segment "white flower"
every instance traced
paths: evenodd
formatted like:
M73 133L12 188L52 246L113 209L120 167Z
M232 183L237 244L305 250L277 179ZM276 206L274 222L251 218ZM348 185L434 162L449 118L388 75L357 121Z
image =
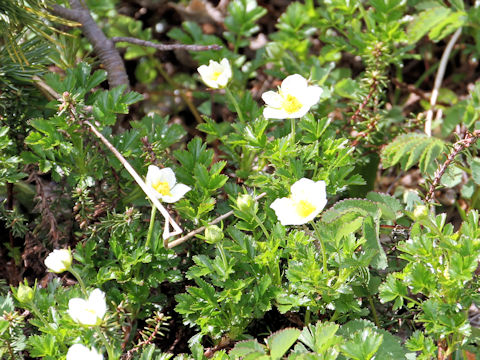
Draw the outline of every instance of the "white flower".
M275 212L279 220L282 225L302 225L312 220L320 213L327 203L326 192L326 185L324 181L319 181L315 182L307 178L303 178L295 182L291 187L291 193L290 197L276 199L270 206Z
M209 65L204 65L200 66L197 70L199 73L203 82L208 86L215 89L227 87L226 86L232 76L232 72L230 64L227 58L223 58L220 63L212 60L209 61Z
M147 186L149 186L154 189L154 191L158 198L165 202L169 203L173 203L177 201L183 197L187 192L192 189L188 186L180 183L176 183L176 178L174 173L171 168L160 169L156 166L150 165L147 172L146 181Z
M56 249L47 256L44 262L49 271L56 273L61 273L70 269L72 261L72 255L70 249Z
M297 73L286 77L279 88L278 92L268 91L262 94L262 98L266 104L263 113L265 118L281 119L292 118L299 118L303 116L308 112L310 108L318 102L323 91L323 89L318 86L309 86L307 80Z
M73 320L83 325L90 326L99 325L102 321L107 309L105 298L105 293L97 288L90 293L89 298L85 300L81 298L74 298L69 300L69 306L68 313Z
M81 344L73 344L69 349L67 353L66 360L103 360L103 355L97 352L95 348L90 349L85 346Z

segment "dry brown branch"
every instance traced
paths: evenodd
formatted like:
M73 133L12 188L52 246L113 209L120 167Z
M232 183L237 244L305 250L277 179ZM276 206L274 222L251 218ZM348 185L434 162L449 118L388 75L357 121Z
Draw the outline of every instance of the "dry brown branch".
M222 49L222 46L214 44L212 45L198 45L176 44L160 44L145 40L135 38L131 37L112 37L111 40L115 43L124 42L133 44L141 46L150 47L154 48L160 51L167 51L180 49L184 50L197 51L218 50Z
M206 226L203 226L199 228L190 232L184 236L180 238L170 242L167 244L166 248L172 248L179 245L184 242L198 234L202 232L206 229ZM214 225L233 215L234 211L230 211L218 217L208 224L208 226L210 225ZM262 198L267 194L265 193L261 193L261 194L255 197L255 201L256 201Z
M480 130L475 130L473 133L467 132L464 139L460 140L454 144L453 149L449 155L446 160L435 172L433 181L425 198L426 202L430 202L433 198L435 189L438 185L443 175L456 156L463 150L469 147L475 143L480 136Z
M108 82L111 89L120 85L125 85L128 92L130 86L124 63L118 51L115 46L113 41L106 37L104 33L93 19L86 5L80 0L69 0L70 8L66 8L58 5L53 5L51 11L56 15L72 21L80 23L84 35L92 45L95 52L104 66L107 72Z

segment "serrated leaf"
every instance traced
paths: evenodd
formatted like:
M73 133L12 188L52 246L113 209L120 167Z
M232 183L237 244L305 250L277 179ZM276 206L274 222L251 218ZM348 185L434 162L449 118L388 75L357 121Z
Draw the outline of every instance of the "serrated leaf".
M272 360L282 359L281 358L295 342L299 337L301 332L299 329L291 328L286 328L270 335L266 340L267 345L270 351L270 355Z
M416 133L402 134L396 138L388 145L384 148L381 154L381 157L384 168L390 167L400 163L403 170L407 170L412 166L418 163L423 174L432 172L436 169L435 161L444 150L445 148L445 142L442 140L434 137L430 137L424 134Z
M332 207L323 213L322 217L322 221L329 223L337 219L347 213L358 213L365 217L371 215L376 215L378 211L378 206L373 202L369 200L361 199L347 199L338 202Z
M246 341L241 341L236 343L235 347L231 350L229 354L234 356L237 357L243 357L252 353L265 354L265 350L263 346L256 340L250 340Z
M409 40L411 44L414 44L430 31L433 28L447 18L452 14L452 10L446 7L441 6L437 6L426 10L415 16L413 21L410 24L407 31L409 36Z
M474 158L471 163L470 165L472 172L472 178L475 183L475 184L480 185L480 158Z
M371 264L374 268L382 270L386 268L388 264L386 255L380 242L379 233L379 225L378 218L376 221L372 216L368 216L365 220L363 224L363 232L366 242L364 246L367 251L371 251L376 253L373 259Z
M388 220L394 221L402 215L403 206L399 200L392 196L387 194L374 192L369 192L366 197L369 200L376 202L382 212L382 217Z

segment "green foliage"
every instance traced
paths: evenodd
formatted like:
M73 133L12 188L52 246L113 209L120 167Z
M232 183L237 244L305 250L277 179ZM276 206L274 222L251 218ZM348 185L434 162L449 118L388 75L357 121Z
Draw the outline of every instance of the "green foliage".
M400 163L402 169L407 170L418 163L420 169L423 174L432 174L436 168L436 160L442 155L445 148L445 143L443 140L433 137L428 137L427 135L418 133L411 133L407 134L401 135L391 143L386 146L382 152L382 162L385 167L390 167Z
M109 36L130 36L151 42L166 36L182 44L221 45L221 50L170 53L158 57L154 49L128 43L117 44L136 79L131 84L146 96L119 87L105 90L106 74L91 57L87 39L56 36L56 54L37 36L52 17L39 18L44 12L44 1L0 2L0 29L6 30L0 51L0 222L9 234L1 245L9 268L20 270L11 277L12 283L29 277L0 296L0 357L63 359L73 343L97 349L105 358L222 360L233 359L426 359L453 356L462 360L480 339L468 315L480 302L478 281L480 166L477 145L460 137L479 135L480 84L476 83L463 92L463 84L473 83L480 40L476 25L480 9L461 2L382 0L358 1L291 2L284 8L251 0L230 0L225 12L207 2L180 2L167 11L180 11L187 21L164 19L153 28L144 18L154 9L146 5L133 19L127 6L118 15L115 0L103 2L86 1L95 18ZM283 78L297 73L323 90L319 100L299 119L270 119L263 116L262 94L279 87ZM178 202L162 204L188 237L164 240L165 213L150 213L152 206L123 163L90 130L93 125L143 178L151 164L176 175L151 185L161 199L180 183L190 189ZM438 99L432 110L441 110L429 136L422 134L423 109L431 109L427 101L410 96L413 87L415 94L428 97L442 49L452 32L464 28ZM69 312L71 298L83 298L96 287L105 293L107 312L99 326L79 326ZM225 89L205 89L195 68L226 58L233 72ZM51 249L71 247L75 262L67 274L45 276L42 261ZM319 195L307 193L298 201L291 186L304 177L327 188L323 204L309 203ZM421 186L439 182L446 190L435 193L442 209L422 203ZM305 100L309 94L286 94L279 91L283 111ZM459 152L440 179L436 172L454 143ZM34 86L34 74L57 94L50 103ZM278 216L306 219L312 206L316 216L296 226ZM59 67L71 64L63 73L50 66L54 57ZM271 205L279 199L290 207L273 209ZM185 348L188 341L190 354L169 354Z

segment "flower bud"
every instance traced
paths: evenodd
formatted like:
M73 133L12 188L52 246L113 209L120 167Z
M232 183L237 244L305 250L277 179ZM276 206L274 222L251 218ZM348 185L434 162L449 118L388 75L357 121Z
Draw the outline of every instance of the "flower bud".
M424 205L417 205L414 210L413 214L415 219L418 220L422 218L428 217L429 211L428 212L428 207Z
M17 290L16 296L19 302L24 303L29 303L33 301L35 291L34 290L34 289L27 285L22 283L20 283Z
M70 269L72 262L72 255L70 249L57 249L50 253L47 257L44 262L49 271L56 273L61 273Z
M206 227L205 232L205 239L207 243L214 244L220 242L224 237L223 231L217 226L215 225L210 225Z
M237 199L237 207L240 211L247 212L251 209L254 204L254 200L251 196L247 194L242 194L244 195L240 195Z

